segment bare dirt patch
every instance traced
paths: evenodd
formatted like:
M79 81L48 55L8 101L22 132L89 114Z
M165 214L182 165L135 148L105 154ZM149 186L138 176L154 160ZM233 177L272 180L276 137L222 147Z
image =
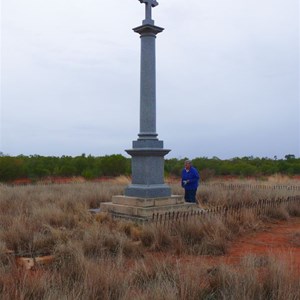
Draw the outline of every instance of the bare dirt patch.
M270 224L262 231L249 234L234 241L232 243L229 247L227 254L220 256L200 255L202 256L184 255L176 256L165 253L157 254L149 254L150 256L154 255L156 258L165 259L170 259L175 262L189 267L194 266L194 267L206 265L209 270L221 264L238 265L243 258L252 255L263 258L266 257L272 257L287 264L291 264L292 269L300 274L300 218L295 218L284 222L278 222Z
M296 264L300 267L300 246L299 242L300 228L300 222L299 218L297 219L293 219L287 222L280 222L268 226L265 231L252 234L250 236L244 237L235 242L232 246L230 250L228 255L231 257L241 257L242 255L251 254L263 255L264 254L271 254L280 256L285 255L293 255Z

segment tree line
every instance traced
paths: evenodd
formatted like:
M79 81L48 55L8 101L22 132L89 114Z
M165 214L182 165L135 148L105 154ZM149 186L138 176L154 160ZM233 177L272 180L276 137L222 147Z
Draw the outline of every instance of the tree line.
M33 155L29 156L20 155L18 156L10 156L1 154L0 159L0 182L7 182L22 178L26 178L36 180L48 177L66 177L81 176L87 179L99 178L105 176L112 177L131 174L131 160L121 155L92 156L83 154L75 157L69 156L60 156L62 157ZM289 154L283 159L276 159L252 157L239 157L223 160L216 157L210 158L204 157L200 157L193 159L193 164L201 173L202 180L206 180L215 176L261 177L279 173L285 175L300 175L300 158L296 158L294 155ZM180 176L186 158L179 159L174 158L165 160L165 176Z

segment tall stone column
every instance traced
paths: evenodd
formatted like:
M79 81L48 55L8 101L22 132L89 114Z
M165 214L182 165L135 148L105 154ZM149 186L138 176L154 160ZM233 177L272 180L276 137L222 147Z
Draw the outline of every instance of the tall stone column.
M151 0L138 0L142 3L146 3L146 17L142 25L133 29L136 33L140 34L141 44L140 79L140 130L137 141L133 141L133 148L125 151L132 156L132 184L125 189L125 196L152 198L163 197L169 197L171 194L171 188L164 183L164 156L171 150L163 149L163 141L158 140L156 129L156 48L155 50L156 35L165 29L154 25L154 22L151 17L151 9L159 4L155 1Z

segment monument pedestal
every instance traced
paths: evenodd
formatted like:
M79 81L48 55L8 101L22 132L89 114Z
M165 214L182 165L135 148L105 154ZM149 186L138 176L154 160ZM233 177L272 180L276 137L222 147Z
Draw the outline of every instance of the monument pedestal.
M132 172L132 183L125 190L124 194L129 197L144 198L165 198L171 196L171 189L168 185L164 183L164 156L171 150L163 149L163 141L156 139L140 139L133 142L133 148L125 151L132 156L131 162Z
M170 197L154 198L146 198L132 197L120 195L112 196L112 202L107 202L101 203L101 212L106 212L110 213L114 217L121 217L127 219L133 220L148 221L152 219L154 214L159 214L183 212L190 212L199 209L196 204L192 203L186 203L181 195L171 195Z

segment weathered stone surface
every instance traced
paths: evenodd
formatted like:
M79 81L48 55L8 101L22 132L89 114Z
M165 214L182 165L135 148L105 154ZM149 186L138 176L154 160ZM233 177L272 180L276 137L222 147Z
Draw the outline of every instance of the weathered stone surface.
M126 196L135 197L152 198L156 198L167 197L171 196L171 189L168 185L164 184L145 184L139 183L141 184L132 184L127 187L124 192Z
M164 206L169 205L173 205L180 204L184 203L184 200L182 196L178 195L172 195L171 197L155 198L146 198L130 197L121 195L117 195L112 197L112 204L125 205L129 206L144 207Z
M101 204L101 212L108 212L112 214L123 215L144 218L151 219L153 215L158 213L161 214L177 212L190 212L194 210L198 210L197 205L192 203L187 203L183 202L174 204L162 205L162 204L154 206L143 206L145 207L132 205L115 204L111 202L106 202ZM170 202L174 202L174 199L170 198ZM167 199L166 203L169 201Z

